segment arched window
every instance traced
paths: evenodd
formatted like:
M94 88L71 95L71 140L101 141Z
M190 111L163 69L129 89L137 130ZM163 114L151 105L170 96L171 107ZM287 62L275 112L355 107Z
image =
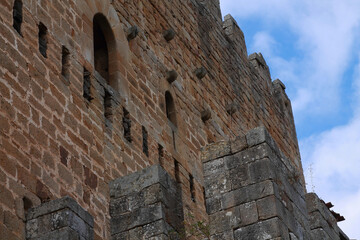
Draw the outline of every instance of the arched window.
M111 85L111 73L115 70L111 63L111 59L115 59L115 56L112 56L112 52L114 55L115 49L115 40L114 35L110 26L106 18L103 14L99 13L94 16L93 23L93 30L94 52L94 60L95 70L106 80L109 85Z
M21 26L23 19L22 9L23 5L21 0L15 0L13 8L13 26L16 31L20 34L21 34Z
M94 54L94 65L95 69L106 81L106 83L112 87L114 87L114 83L111 75L115 70L113 63L116 58L115 54L116 54L115 40L113 32L106 17L103 14L99 13L94 16L93 21L93 32ZM113 103L111 91L109 91L104 85L104 103L103 101L104 109L104 116L106 120L105 122L108 127L112 120L112 107Z
M176 126L176 115L175 104L170 92L168 91L165 92L166 109L166 113L167 117L170 121L172 123Z

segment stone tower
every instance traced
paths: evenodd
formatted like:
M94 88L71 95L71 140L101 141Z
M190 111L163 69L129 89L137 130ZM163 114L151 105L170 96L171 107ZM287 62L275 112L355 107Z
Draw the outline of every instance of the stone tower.
M7 0L0 3L0 239L187 239L311 239L348 239L337 226L335 216L315 194L306 194L305 186L291 104L285 92L285 85L279 80L272 81L268 67L260 52L248 55L243 33L230 14L222 19L218 0L133 0L59 0L45 1L23 0Z

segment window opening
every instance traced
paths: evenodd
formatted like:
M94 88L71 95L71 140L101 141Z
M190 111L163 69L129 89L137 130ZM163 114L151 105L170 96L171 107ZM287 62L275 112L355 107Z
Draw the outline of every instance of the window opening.
M62 46L62 69L61 73L63 77L67 80L69 80L70 72L70 53L68 49L64 46Z
M83 97L89 101L91 101L93 98L92 99L90 91L91 87L91 82L90 73L85 67L83 70Z
M148 141L148 133L145 127L143 126L142 125L142 130L143 142L142 146L144 154L148 157L149 156Z
M174 150L176 151L176 142L175 137L175 133L172 129L172 137Z
M176 180L179 184L181 182L180 178L180 174L179 163L176 159L174 159L174 163L175 177Z
M47 30L46 26L42 23L40 23L38 28L39 28L38 38L39 42L39 50L42 55L46 58L47 56Z
M23 6L22 1L19 0L15 0L13 8L13 26L16 31L21 35L21 26L23 19L22 8Z
M163 162L164 154L163 146L160 144L158 144L158 158L159 156L158 160L160 165L163 166Z
M25 215L26 215L29 209L33 207L33 203L32 202L29 198L25 197L23 197L23 203L24 211Z
M192 175L193 174L189 174L190 190L191 195L191 199L194 203L195 201L195 192L194 183L194 179Z
M176 114L174 101L169 91L166 91L165 95L166 107L166 113L167 117L170 121L171 122L176 126Z
M124 107L123 109L123 125L124 133L124 137L127 141L132 142L131 131L131 123L130 114Z
M104 115L105 119L110 121L111 123L112 117L112 96L110 92L106 89L103 90L105 90L104 99Z
M96 14L94 18L93 25L93 32L94 54L94 59L95 69L107 82L109 85L109 61L108 44L101 26L106 20L104 16L100 14Z

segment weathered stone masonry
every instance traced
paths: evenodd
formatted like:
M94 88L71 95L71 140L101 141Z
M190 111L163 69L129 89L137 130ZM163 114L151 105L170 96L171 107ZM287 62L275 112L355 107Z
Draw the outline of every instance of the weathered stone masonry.
M313 193L306 194L300 180L300 174L278 147L276 143L264 127L258 127L232 141L225 141L207 146L203 152L204 180L207 211L209 215L210 227L212 239L326 239L349 239L337 226L336 220L324 203Z
M123 238L136 239L142 234L148 237L167 238L171 232L181 232L181 222L192 216L198 221L210 221L214 237L229 233L239 240L259 227L279 229L269 234L285 239L313 235L333 239L342 234L331 215L315 195L306 195L298 146L290 102L285 92L285 85L279 80L272 81L268 67L260 52L248 55L243 34L233 18L229 14L222 20L218 0L56 0L46 1L24 0L0 0L0 239L44 239L50 236L59 239L102 239ZM271 144L264 159L238 161L238 155L256 150L256 146L248 143L243 149L242 141L258 126L273 140L263 142L262 147ZM225 180L231 174L234 186L222 186L210 181L220 176L208 169L206 165L223 157L233 159L234 168L221 170ZM255 191L263 184L273 185L274 191L266 195L238 195L244 198L229 198L233 193ZM274 176L263 175L262 169L281 166ZM233 218L230 225L219 220L231 210ZM201 147L212 156L203 163ZM224 144L223 154L208 149ZM130 192L121 190L130 184L139 184ZM117 219L126 222L121 229L115 228ZM246 168L250 172L247 180L242 177ZM251 215L242 216L243 210Z

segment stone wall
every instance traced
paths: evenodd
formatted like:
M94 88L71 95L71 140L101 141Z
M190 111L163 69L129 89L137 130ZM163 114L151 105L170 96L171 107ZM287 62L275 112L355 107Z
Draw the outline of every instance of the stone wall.
M306 202L309 215L310 219L310 223L311 235L312 239L329 239L333 240L334 239L347 240L349 239L345 233L337 226L337 221L329 209L321 199L314 193L307 193L306 196Z
M93 217L76 203L76 201L68 197L63 198L48 202L38 207L30 209L26 218L26 239L31 240L44 240L48 239L57 240L94 240L93 224L94 225ZM12 238L4 238L8 240Z
M178 185L163 168L158 165L154 165L141 171L116 180L110 183L110 198L111 234L113 240L128 239L167 239L178 234L182 231L182 227L184 220L181 191Z
M282 239L296 240L300 239L313 240L350 240L341 230L333 214L322 200L314 193L305 194L305 189L300 180L299 172L293 167L264 127L259 127L250 131L245 135L230 141L223 141L206 146L202 152L206 206L209 219L209 223L204 223L195 219L187 220L184 215L183 203L187 200L182 197L182 185L178 182L179 178L174 179L159 165L154 165L132 174L122 177L110 182L110 225L111 239L117 240L158 239L209 239L213 240ZM66 197L45 203L38 207L31 208L26 215L26 239L37 240L46 239L93 240L93 218L71 198Z
M290 103L286 97L284 85L279 81L272 82L265 60L258 54L248 57L243 34L232 17L227 15L222 22L218 0L205 1L197 0L171 0L167 1L151 0L55 0L49 1L19 0L7 0L0 3L0 230L9 239L25 239L24 215L29 208L65 196L70 196L94 217L94 239L110 239L109 182L155 164L160 164L181 185L184 216L193 215L201 221L207 219L203 194L203 176L200 148L210 143L232 139L259 125L265 126L293 166L302 172L299 152ZM104 46L94 47L93 29L101 32L106 42L107 55L103 55ZM166 92L172 96L173 104L171 119L167 111ZM176 34L172 40L165 40L164 31L172 29ZM172 82L167 79L170 70L177 74L176 80ZM105 65L96 63L104 59L109 59Z
M280 149L264 127L259 127L249 131L246 135L231 141L224 141L207 146L203 151L204 182L207 211L210 223L211 239L287 239L291 240L304 239L316 240L321 239L335 239L340 240L349 238L338 228L336 220L324 203L313 193L305 194L305 187L301 181L301 173L288 162L290 162Z

